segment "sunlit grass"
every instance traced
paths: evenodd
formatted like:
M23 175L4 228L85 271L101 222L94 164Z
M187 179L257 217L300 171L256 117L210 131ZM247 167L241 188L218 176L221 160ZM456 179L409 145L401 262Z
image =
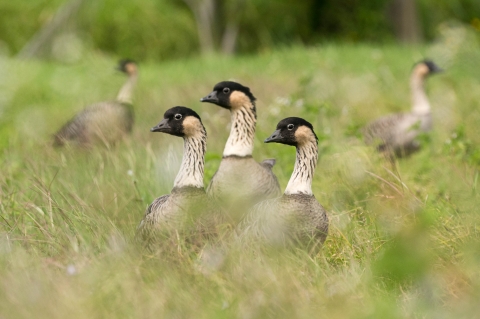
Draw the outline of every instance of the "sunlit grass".
M169 62L165 64L140 63L141 75L135 97L136 124L132 135L117 147L87 151L50 148L50 136L76 112L91 103L114 98L124 78L114 72L115 59L92 54L80 64L70 65L1 59L0 86L0 316L7 318L123 317L228 318L303 317L404 318L419 317L444 318L477 316L480 293L478 207L478 167L480 79L478 69L464 67L463 50L445 58L435 47L413 48L327 45L313 49L291 48L249 57L216 57ZM216 106L198 103L199 98L210 92L215 83L232 78L250 87L257 98L258 120L255 159L277 158L274 170L284 188L294 167L295 148L262 143L282 117L301 116L312 122L320 139L321 154L314 182L314 195L329 210L330 234L320 254L312 256L300 251L257 252L234 249L218 252L218 262L203 266L194 254L180 246L172 247L167 256L141 253L133 243L134 231L148 204L155 198L170 191L182 154L182 139L148 132L162 117L165 110L179 104L199 111L208 132L206 183L217 169L228 133L229 112ZM422 141L424 149L410 158L399 161L395 167L363 145L357 129L379 115L410 108L408 80L411 65L426 55L448 66L448 72L430 79L427 84L435 121L434 131ZM469 55L480 59L479 49Z

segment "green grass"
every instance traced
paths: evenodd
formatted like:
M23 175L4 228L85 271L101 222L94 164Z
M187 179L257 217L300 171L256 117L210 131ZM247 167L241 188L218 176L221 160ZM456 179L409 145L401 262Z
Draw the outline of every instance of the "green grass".
M236 58L216 57L140 65L141 76L135 98L136 122L132 136L112 150L99 148L90 152L50 148L50 136L74 113L90 103L113 98L125 78L114 73L115 59L91 53L81 64L70 65L7 59L0 60L0 314L3 318L313 318L472 318L479 313L480 282L479 199L478 188L480 129L480 70L471 62L480 59L478 44L453 44L447 40L426 48L331 45L308 49L293 48ZM169 107L183 104L200 113L209 135L205 180L209 180L217 168L228 133L229 113L225 110L198 102L219 80L234 79L251 87L258 100L258 120L255 159L278 158L274 169L284 189L293 169L295 150L288 146L262 144L282 117L301 116L312 122L320 139L321 154L314 182L314 195L329 210L330 234L321 252L314 257L300 251L281 251L260 255L254 251L226 251L220 267L200 268L195 254L176 246L169 256L140 254L131 241L145 208L154 198L170 191L182 154L182 139L149 132ZM357 129L377 116L410 108L408 78L412 64L424 56L429 56L449 70L427 81L435 121L434 132L422 139L423 147L420 152L393 167L361 143Z

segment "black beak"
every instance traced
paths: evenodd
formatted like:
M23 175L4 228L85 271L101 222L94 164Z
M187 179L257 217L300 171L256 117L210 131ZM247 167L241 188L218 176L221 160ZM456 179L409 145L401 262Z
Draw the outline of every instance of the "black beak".
M160 123L150 129L151 132L168 132L171 128L169 124L168 123L168 119L163 119Z
M215 90L208 95L200 99L200 102L207 102L217 104L219 103L219 100L217 96L217 92Z
M264 140L264 143L278 142L282 140L283 139L283 135L282 137L280 130L277 130L271 134L271 136Z
M433 73L441 73L445 71L444 69L437 66L436 65L432 72Z
M432 63L429 65L430 73L434 74L432 73L439 73L444 72L444 69L440 68L439 66L434 63Z

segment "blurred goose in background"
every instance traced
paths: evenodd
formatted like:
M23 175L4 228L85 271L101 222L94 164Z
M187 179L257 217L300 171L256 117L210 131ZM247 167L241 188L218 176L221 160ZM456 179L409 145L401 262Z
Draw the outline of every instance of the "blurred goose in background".
M180 169L175 179L173 188L170 194L159 197L147 208L145 215L137 229L137 237L145 246L149 247L159 239L159 235L165 230L167 236L172 233L168 231L179 232L188 229L193 230L193 236L202 235L211 230L212 225L207 223L210 217L214 218L217 210L211 205L211 201L206 194L203 181L207 134L199 116L196 112L186 107L176 106L166 111L163 120L156 126L151 129L152 132L161 132L180 137L184 139L184 153Z
M235 82L226 81L216 84L212 92L199 101L212 103L229 110L231 114L231 131L225 146L222 160L207 189L207 193L220 202L232 208L240 203L243 209L265 199L280 196L280 190L278 181L272 170L275 163L275 159L267 159L260 163L256 162L252 157L256 124L256 113L255 98L249 88Z
M284 193L281 197L263 201L254 206L237 228L237 234L241 241L258 240L277 246L292 243L311 249L320 247L326 239L329 223L326 211L314 196L311 187L318 157L318 140L311 124L302 118L290 117L284 119L278 123L276 130L270 137L266 139L264 143L280 143L296 147L296 160L293 172Z
M388 155L395 155L399 157L406 156L418 150L420 145L415 139L422 133L430 131L432 126L432 118L429 101L425 92L424 87L425 80L429 75L444 71L431 61L426 60L418 63L414 66L411 76L410 81L412 96L412 111L408 113L399 113L386 116L378 119L367 125L364 129L364 135L366 144L370 145L374 144L380 152L383 152Z
M114 101L102 102L91 105L80 112L62 127L54 136L54 146L61 146L67 143L72 142L82 147L86 147L99 142L107 145L111 145L118 141L126 134L131 132L134 119L134 115L132 101L133 90L137 81L137 64L131 60L121 60L117 69L127 74L128 78L124 85L123 85Z

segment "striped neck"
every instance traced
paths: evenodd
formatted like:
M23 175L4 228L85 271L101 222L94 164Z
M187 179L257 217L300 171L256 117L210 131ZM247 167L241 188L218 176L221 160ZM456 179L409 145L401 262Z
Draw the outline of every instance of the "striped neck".
M204 184L203 180L204 176L204 167L206 148L206 140L207 136L205 130L202 126L202 131L194 136L184 137L184 153L180 169L175 179L174 188L190 187L203 188Z
M133 73L129 75L127 80L121 88L117 96L116 100L122 103L132 104L133 91L135 87L137 80L137 73Z
M296 160L293 172L284 193L286 195L298 194L313 195L312 188L311 186L318 158L318 150L317 141L312 140L296 147Z
M238 156L240 157L251 156L254 148L254 139L256 124L256 109L255 104L250 101L243 103L240 107L231 108L231 129L230 134L225 146L223 154L224 157L231 156Z

